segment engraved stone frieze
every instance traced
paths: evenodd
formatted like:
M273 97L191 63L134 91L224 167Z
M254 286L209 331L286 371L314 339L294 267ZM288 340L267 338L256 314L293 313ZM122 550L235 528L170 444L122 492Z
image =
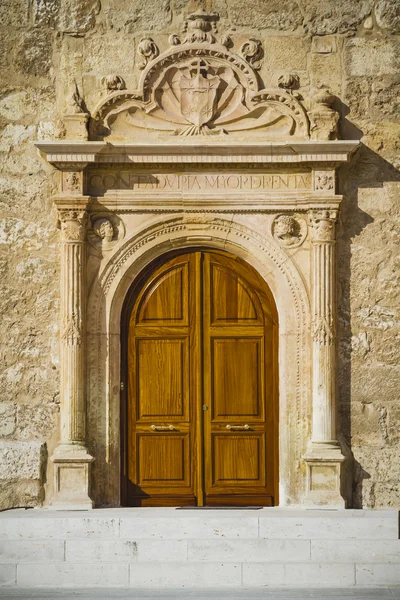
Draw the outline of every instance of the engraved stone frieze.
M196 172L154 173L130 171L115 171L110 172L92 169L88 174L88 193L101 195L111 190L130 190L134 192L180 192L205 193L209 192L220 193L244 191L248 194L256 194L262 192L286 192L311 191L311 172L300 173L270 172L264 173L228 172L220 173L212 172L208 173Z

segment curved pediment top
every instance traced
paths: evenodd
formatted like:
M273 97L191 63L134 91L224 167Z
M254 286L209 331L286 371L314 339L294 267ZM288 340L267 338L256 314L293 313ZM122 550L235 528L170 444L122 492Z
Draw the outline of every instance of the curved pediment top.
M251 37L238 48L233 48L233 43L229 36L216 37L216 25L219 19L218 14L200 10L187 17L183 39L174 33L169 39L169 48L161 52L153 38L143 38L138 45L139 60L136 68L143 70L137 90L127 90L121 77L115 75L105 78L108 94L95 109L90 120L90 139L112 141L163 140L172 136L196 136L203 135L251 140L272 140L336 139L338 114L330 108L334 98L324 89L315 95L312 108L308 113L294 89L297 83L296 76L282 76L276 89L264 89L258 73L263 56L262 43Z

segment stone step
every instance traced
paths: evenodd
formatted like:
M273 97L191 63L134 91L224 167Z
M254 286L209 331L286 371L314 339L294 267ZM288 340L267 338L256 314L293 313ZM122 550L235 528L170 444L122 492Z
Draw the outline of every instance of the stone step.
M328 587L400 585L400 546L397 511L311 511L290 509L183 511L168 509L111 509L85 512L57 512L40 510L4 512L0 514L0 581L3 586L16 587L80 587L106 586L113 587L199 587L210 589L214 587L263 587L267 586Z
M399 538L399 515L397 511L364 511L360 510L314 511L266 508L258 511L248 510L229 510L191 511L168 509L102 509L97 511L79 512L58 512L47 510L22 510L0 513L0 540L15 539L75 539L90 538L111 539L115 538L130 539L256 539L282 539L395 540Z

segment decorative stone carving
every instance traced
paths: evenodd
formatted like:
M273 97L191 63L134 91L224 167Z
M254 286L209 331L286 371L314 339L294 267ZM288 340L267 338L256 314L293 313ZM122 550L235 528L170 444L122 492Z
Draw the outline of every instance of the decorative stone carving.
M311 139L320 140L329 140L338 138L338 128L339 114L331 108L336 97L323 85L316 93L313 98L313 108L308 113L310 120L310 129Z
M272 233L275 240L281 245L288 248L292 248L300 246L303 242L307 234L307 225L303 219L289 215L282 214L275 217L272 226Z
M94 110L90 131L94 139L129 139L146 135L147 140L153 130L159 139L161 133L180 135L227 134L234 136L236 132L251 130L253 136L260 136L264 141L266 132L273 139L285 138L308 139L309 126L306 111L295 96L283 89L260 89L260 80L255 71L261 66L262 47L260 42L252 38L243 43L238 53L229 50L230 38L225 35L219 43L214 34L219 16L215 13L199 11L187 17L187 34L182 43L177 35L169 36L171 47L161 54L153 39L144 37L139 44L138 51L143 60L138 65L143 71L137 91L118 90L110 94Z
M335 240L335 227L337 215L337 211L333 210L312 210L309 215L309 223L312 242L326 242Z
M126 85L124 79L120 76L115 74L111 74L102 78L102 83L105 87L107 93L126 89Z
M80 211L68 209L66 210L59 210L59 220L62 236L62 240L65 242L84 242L86 235L86 227L87 217L85 211Z
M146 67L149 62L153 60L159 55L159 51L158 47L152 38L143 38L140 42L138 46L138 52L141 56L143 60L138 63L138 68L142 70Z
M93 246L106 252L112 250L116 243L124 237L125 231L122 220L113 213L97 213L91 217L91 226L88 232L88 237L90 242Z
M86 319L86 250L85 246L87 215L86 210L70 209L59 209L59 219L61 230L61 320L62 325L61 346L61 440L52 457L55 467L53 508L92 508L92 503L89 497L89 465L93 459L88 453L85 445L86 427L85 346L84 342Z
M285 73L281 75L280 75L278 79L278 87L283 89L290 90L294 90L298 89L300 83L300 79L298 75L289 73L289 74Z
M62 192L68 194L77 194L79 195L83 193L83 171L63 171L62 174Z
M256 39L251 38L243 44L240 50L240 53L243 57L255 70L259 70L261 67L261 60L263 56L263 50L262 46L261 41Z
M75 81L74 87L71 93L67 99L67 114L71 115L74 114L87 114L87 110L83 99L80 94L79 89Z
M72 346L81 345L82 341L82 325L81 321L75 313L71 313L73 314L66 320L66 324L63 332L62 337L65 341L67 345Z
M82 140L88 140L88 132L87 127L89 116L85 103L79 91L76 81L73 89L67 100L67 111L64 117L65 131L67 139Z
M309 223L311 240L312 280L312 351L313 379L312 390L313 396L312 437L309 449L305 457L308 467L308 499L313 503L328 504L340 507L344 506L340 493L340 465L344 459L337 441L336 432L335 327L335 226L337 218L337 210L314 210L309 211ZM321 489L319 482L325 471L331 476L326 478L325 488Z
M314 188L316 191L329 192L333 192L335 187L335 177L334 173L328 172L322 172L318 173L315 173L314 178L315 183Z

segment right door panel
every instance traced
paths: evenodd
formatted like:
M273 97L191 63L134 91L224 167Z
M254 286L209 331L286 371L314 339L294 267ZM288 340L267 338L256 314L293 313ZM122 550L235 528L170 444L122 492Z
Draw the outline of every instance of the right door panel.
M210 505L273 505L276 464L275 425L276 367L275 363L276 343L274 336L274 319L270 298L266 295L254 273L240 262L222 255L205 253L203 260L203 272L204 292L203 297L204 399L205 504Z

